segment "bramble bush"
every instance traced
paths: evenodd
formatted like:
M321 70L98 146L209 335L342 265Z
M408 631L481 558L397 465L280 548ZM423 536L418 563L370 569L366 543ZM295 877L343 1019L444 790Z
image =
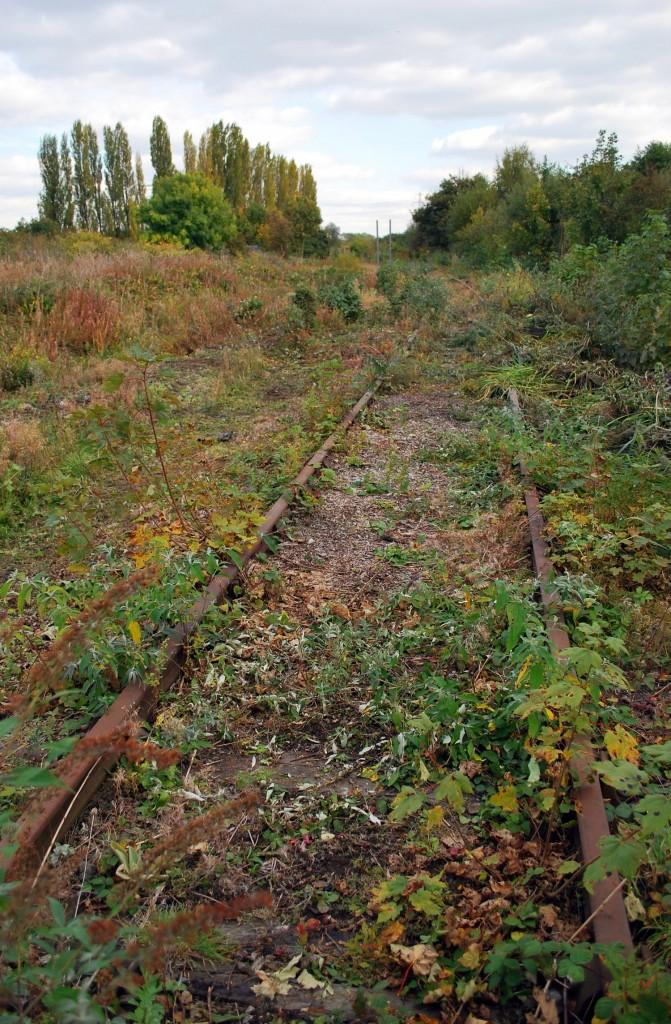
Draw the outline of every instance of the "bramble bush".
M576 246L552 267L551 276L558 285L560 293L577 302L580 318L584 323L593 346L623 364L642 369L657 362L668 362L671 351L671 231L665 217L658 213L650 213L640 233L630 235L621 245L613 244L601 252L597 246Z

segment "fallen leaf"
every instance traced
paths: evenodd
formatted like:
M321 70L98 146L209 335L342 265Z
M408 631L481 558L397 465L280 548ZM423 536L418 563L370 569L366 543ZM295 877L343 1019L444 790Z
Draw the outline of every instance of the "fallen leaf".
M398 921L394 921L385 927L380 934L381 941L390 945L399 941L405 930L404 925Z
M465 967L473 970L477 969L480 963L480 948L477 943L470 943L468 948L459 958L459 962Z
M537 1008L533 1019L540 1020L545 1024L560 1024L558 1007L556 1001L546 992L543 989L535 988L533 993L537 1003Z
M330 605L330 609L333 614L345 620L349 621L352 617L349 608L344 604L336 602L332 602Z
M301 971L296 980L298 984L305 989L310 990L326 988L328 982L317 979L305 969Z
M398 944L391 944L390 949L400 961L410 966L414 974L421 976L428 976L431 970L438 957L438 952L431 946L419 943L410 947Z
M553 928L557 925L558 919L558 915L556 909L550 905L541 905L539 908L539 914L541 922L549 928Z
M251 986L252 989L258 996L272 1000L281 995L285 995L289 994L291 984L287 981L281 981L274 975L270 975L261 970L257 970L257 976L261 979L259 983Z

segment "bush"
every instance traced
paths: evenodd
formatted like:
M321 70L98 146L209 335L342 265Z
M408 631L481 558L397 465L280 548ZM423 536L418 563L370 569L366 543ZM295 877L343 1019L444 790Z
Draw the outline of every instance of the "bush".
M222 190L200 174L175 174L155 180L152 198L142 203L139 209L139 221L154 237L178 242L188 248L197 248L220 250L233 241L237 233L236 219L232 208L224 196Z
M671 231L663 215L651 213L648 217L640 234L630 235L622 245L613 244L602 253L594 246L576 247L552 267L552 276L561 289L580 304L580 318L584 320L592 344L621 363L643 369L659 360L668 364L671 354Z
M237 323L242 323L254 319L263 308L263 304L257 297L251 297L242 301L233 315L234 319Z
M25 359L18 360L8 360L0 365L0 388L5 391L12 392L29 385L33 383L34 379L34 372L29 362Z
M320 291L319 297L322 304L333 310L339 312L347 323L354 322L361 318L363 314L363 307L360 294L352 279L346 279L340 283L325 285Z
M314 327L317 309L317 298L313 290L305 284L298 284L292 298L293 305L300 311L303 320L304 326L309 328Z

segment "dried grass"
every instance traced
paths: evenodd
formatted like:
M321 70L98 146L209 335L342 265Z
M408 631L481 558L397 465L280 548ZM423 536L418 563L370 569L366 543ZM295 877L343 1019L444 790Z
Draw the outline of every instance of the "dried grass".
M26 469L37 469L44 465L46 460L46 442L37 419L14 416L4 422L0 428L0 474L6 471L10 463L14 463Z
M44 326L44 341L49 358L55 358L61 349L65 348L77 353L95 352L102 353L118 339L120 328L120 313L116 302L103 292L84 288L71 288L61 294L54 308L46 319Z

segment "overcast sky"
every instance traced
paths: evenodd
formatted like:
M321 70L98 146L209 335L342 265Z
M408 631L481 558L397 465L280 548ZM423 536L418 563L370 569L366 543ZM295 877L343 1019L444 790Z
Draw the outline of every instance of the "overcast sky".
M13 226L19 217L34 217L40 181L35 153L42 133L67 130L76 117L101 125L122 120L150 175L148 141L152 117L158 113L168 122L178 163L185 127L196 136L213 120L236 121L253 143L268 140L274 149L314 165L324 218L347 230L374 230L376 217L400 231L409 222L409 211L450 172L490 170L505 146L527 140L536 153L569 164L591 148L599 127L618 132L625 157L654 137L671 141L671 3L660 0L565 0L546 3L527 0L336 0L190 0L102 3L95 0L0 0L0 225Z

